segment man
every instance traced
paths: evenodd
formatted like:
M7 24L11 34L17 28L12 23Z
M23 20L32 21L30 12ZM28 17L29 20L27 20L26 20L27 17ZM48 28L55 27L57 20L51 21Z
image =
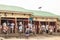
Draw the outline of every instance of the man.
M4 22L3 25L3 33L7 34L8 28L6 22Z
M4 22L3 24L3 28L5 26L7 26L6 22Z
M36 34L36 30L35 25L33 25L32 30L33 34Z
M10 29L11 26L9 22L7 22L7 25L9 29L8 32L8 33L12 32L10 31L11 27Z
M30 23L28 23L28 27L30 28L30 33L32 33L32 24Z
M49 32L51 36L53 32L53 26L49 26Z
M3 31L6 35L8 31L8 27L6 26L3 27Z
M46 25L46 33L48 33L48 29L49 25Z
M46 31L45 29L45 25L42 25L41 28L42 33Z
M19 32L22 33L23 31L23 26L22 22L19 22Z
M26 27L25 36L28 38L30 34L30 28L28 27Z
M11 32L14 33L14 27L15 25L12 21L11 26Z

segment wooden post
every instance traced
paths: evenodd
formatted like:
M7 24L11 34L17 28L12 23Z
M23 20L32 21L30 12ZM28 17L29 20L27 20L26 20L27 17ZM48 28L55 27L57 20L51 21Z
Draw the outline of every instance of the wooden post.
M36 35L36 23L35 22L37 21L34 21L35 33Z
M39 23L39 28L38 26L39 30L39 34L40 32L40 20Z
M0 27L1 25L0 29L0 33L2 33L2 31L1 26L2 28L1 23L1 15L0 18Z
M56 26L56 33L57 31L57 20L55 24Z
M49 20L48 22L48 26L50 24Z
M24 21L22 21L23 27L24 29ZM24 30L23 28L23 32L24 34Z
M1 24L1 14L0 16L0 26Z
M15 33L17 33L17 18L15 18Z

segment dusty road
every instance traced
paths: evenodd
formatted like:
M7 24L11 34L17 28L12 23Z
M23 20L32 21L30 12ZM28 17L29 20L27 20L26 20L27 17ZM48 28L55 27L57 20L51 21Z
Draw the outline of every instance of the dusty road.
M60 36L42 36L38 35L36 36L32 37L34 36L27 38L29 39L25 38L14 38L16 37L12 38L4 38L0 37L0 40L2 39L5 40L60 40Z

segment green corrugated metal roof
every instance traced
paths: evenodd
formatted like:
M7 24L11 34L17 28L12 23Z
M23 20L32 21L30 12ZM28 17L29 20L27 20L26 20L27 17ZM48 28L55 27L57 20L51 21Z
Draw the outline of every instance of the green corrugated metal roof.
M34 16L47 16L45 17L52 16L57 16L55 14L48 12L40 11L33 10L29 11L32 12Z
M4 10L13 11L20 11L25 12L26 10L25 9L21 7L13 6L4 5L0 5L0 10Z
M58 16L59 21L60 20L60 16Z
M48 18L48 16L52 17L57 16L55 14L48 12L40 11L32 10L28 10L21 7L13 6L4 5L0 5L0 10L4 10L13 11L25 12L32 12L32 15L37 16L43 16L43 17L47 16Z

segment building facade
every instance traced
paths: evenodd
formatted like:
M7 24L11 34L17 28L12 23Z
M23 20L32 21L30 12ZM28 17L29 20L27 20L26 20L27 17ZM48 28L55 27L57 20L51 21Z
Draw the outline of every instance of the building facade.
M14 29L14 33L17 33L18 29L18 22L22 22L24 26L28 25L28 24L30 20L28 19L33 18L32 23L32 25L33 23L36 29L36 33L40 33L40 29L41 25L47 25L51 26L49 25L55 26L56 29L54 30L57 31L58 26L56 25L60 25L60 21L58 21L59 19L57 16L48 12L45 12L33 10L27 10L22 8L11 6L1 5L0 8L1 9L0 12L0 25L2 25L5 21L6 23L11 22L9 23L14 22L15 24ZM3 7L2 8L2 6L3 6ZM2 28L3 30L3 27Z

